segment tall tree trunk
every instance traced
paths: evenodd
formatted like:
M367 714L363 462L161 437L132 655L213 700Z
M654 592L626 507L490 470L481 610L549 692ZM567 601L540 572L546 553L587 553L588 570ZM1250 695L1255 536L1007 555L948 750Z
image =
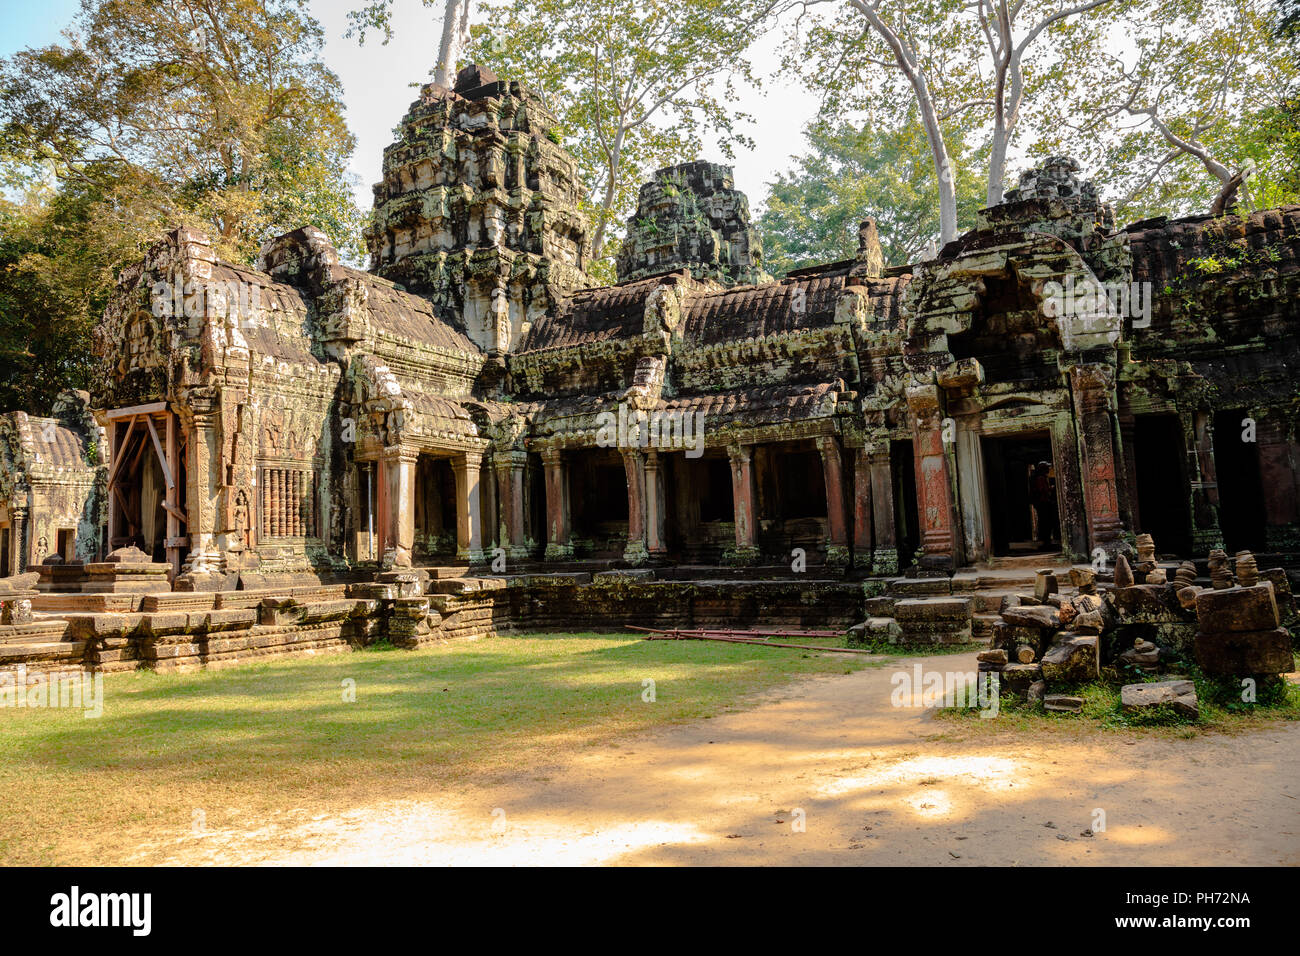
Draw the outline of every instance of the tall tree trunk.
M602 214L593 237L592 248L592 261L600 259L604 243L609 211L613 206L621 160L621 147L626 129L620 126L611 149L606 188L601 208Z
M919 86L914 82L923 123L931 151L938 182L940 223L940 247L957 238L957 206L955 186L956 170L951 161L927 85L922 78Z
M450 89L454 84L459 54L468 41L470 5L473 0L446 0L444 11L442 31L435 71L434 82L439 85Z
M1005 168L1010 132L1000 116L995 123L992 139L986 193L986 206L991 207L1000 203L1004 195Z

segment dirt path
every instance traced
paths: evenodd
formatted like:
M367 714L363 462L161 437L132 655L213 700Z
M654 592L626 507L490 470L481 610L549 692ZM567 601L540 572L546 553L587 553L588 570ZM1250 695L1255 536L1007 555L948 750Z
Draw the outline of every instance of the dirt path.
M794 684L748 710L580 752L558 765L523 767L511 777L333 813L291 809L241 828L211 831L139 847L134 862L246 864L813 864L817 865L1300 864L1300 722L1285 722L1235 736L1203 735L1191 739L1133 733L985 735L935 720L923 710L890 707L891 681L896 665ZM907 659L940 670L974 669L973 656ZM1098 808L1106 812L1106 830L1086 837Z

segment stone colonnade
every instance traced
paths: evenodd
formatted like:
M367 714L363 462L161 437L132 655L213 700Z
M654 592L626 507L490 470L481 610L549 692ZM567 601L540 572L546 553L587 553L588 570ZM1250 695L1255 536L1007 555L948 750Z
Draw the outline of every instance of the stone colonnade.
M827 435L816 439L824 476L827 509L825 545L828 564L843 566L855 555L858 565L878 573L895 573L898 567L894 533L893 496L888 449L845 448L837 436ZM628 498L628 539L623 558L635 566L667 555L665 471L669 452L653 449L629 449L622 451ZM727 562L743 566L759 561L759 517L755 451L757 444L738 443L726 447L731 476L735 544L726 553ZM549 447L541 451L546 483L547 560L564 560L573 556L572 525L568 465L562 449Z

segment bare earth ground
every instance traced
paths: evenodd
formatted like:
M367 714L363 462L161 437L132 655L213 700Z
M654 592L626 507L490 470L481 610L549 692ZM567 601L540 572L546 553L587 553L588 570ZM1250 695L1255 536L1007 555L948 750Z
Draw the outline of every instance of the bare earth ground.
M1201 734L1188 740L1165 732L1089 731L1064 725L1028 737L935 719L927 710L890 707L890 674L917 661L940 670L974 670L973 656L908 659L842 676L805 679L764 698L751 710L648 733L499 778L478 778L425 796L332 811L294 808L239 826L170 836L139 846L126 862L177 864L422 864L1053 865L1300 864L1300 722L1279 722L1231 735ZM1096 808L1106 811L1106 830L1087 836Z

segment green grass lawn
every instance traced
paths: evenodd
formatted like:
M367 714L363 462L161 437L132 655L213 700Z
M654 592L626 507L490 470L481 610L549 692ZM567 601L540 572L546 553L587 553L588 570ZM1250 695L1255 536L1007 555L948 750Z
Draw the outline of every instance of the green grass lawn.
M201 808L209 821L298 807L336 808L363 800L423 795L464 775L514 774L576 747L609 746L637 731L752 706L761 693L800 676L840 674L871 665L873 658L695 641L647 641L626 635L509 635L412 652L388 649L266 663L192 674L123 673L104 677L104 715L92 720L73 710L0 709L0 864L113 863L157 830L182 831ZM655 702L643 702L646 680L654 681ZM348 681L354 682L355 702L344 701Z

